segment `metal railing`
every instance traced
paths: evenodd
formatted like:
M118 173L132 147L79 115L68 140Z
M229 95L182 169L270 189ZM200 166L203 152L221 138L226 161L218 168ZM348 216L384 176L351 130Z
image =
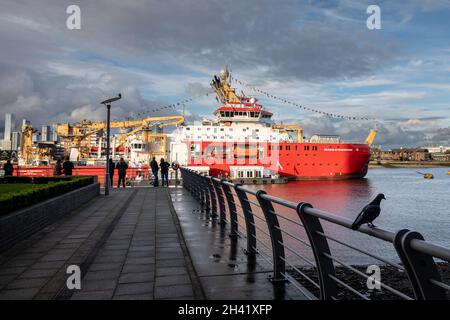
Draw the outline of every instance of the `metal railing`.
M360 299L370 300L370 296L353 286L354 281L350 281L336 272L341 268L364 281L373 281L396 298L411 300L448 299L449 285L443 282L436 261L450 262L450 250L446 248L426 242L419 232L401 229L396 233L378 228L362 226L356 231L351 230L352 220L314 208L311 204L302 202L296 203L272 196L262 190L256 191L225 180L197 173L189 169L181 168L182 185L201 203L201 210L212 219L219 219L219 225L223 228L229 228L229 236L235 239L239 237L246 240L245 252L250 259L257 255L269 262L273 269L270 279L274 284L289 282L305 296L310 299L341 299L346 293ZM329 243L336 244L380 262L398 272L395 276L402 277L406 274L412 294L376 279L332 253ZM325 232L322 226L322 222L342 227L345 231L366 234L371 241L381 241L393 248L401 263L397 263ZM300 235L290 230L301 230L307 239L303 239ZM307 265L309 269L299 267L299 261ZM289 210L296 214L286 215L284 210ZM311 258L303 252L306 248L310 253ZM286 228L289 223L292 228Z

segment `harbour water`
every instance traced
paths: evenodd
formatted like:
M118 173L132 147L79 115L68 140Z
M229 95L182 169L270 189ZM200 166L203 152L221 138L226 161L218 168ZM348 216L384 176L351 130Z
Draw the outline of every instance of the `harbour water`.
M302 201L310 203L316 208L334 213L353 220L365 205L371 201L378 193L384 193L387 200L382 202L382 213L375 222L376 226L394 232L401 229L408 229L420 232L426 240L446 247L450 247L450 175L447 175L448 168L430 168L426 169L402 168L396 169L376 168L370 170L364 179L336 181L294 181L284 185L275 185L255 186L255 188L262 189L271 194L289 200L297 202ZM380 240L375 239L341 227L329 224L323 223L326 233L341 240L354 244L376 254L398 261L395 251L391 245ZM333 253L348 262L357 264L364 263L372 263L373 260L335 243L330 242ZM290 223L286 223L280 219L280 223L288 230L302 237L306 237L301 228ZM285 239L306 256L310 256L310 250L292 239ZM424 179L417 171L431 172L434 176L432 180ZM295 211L278 208L284 215L296 218Z

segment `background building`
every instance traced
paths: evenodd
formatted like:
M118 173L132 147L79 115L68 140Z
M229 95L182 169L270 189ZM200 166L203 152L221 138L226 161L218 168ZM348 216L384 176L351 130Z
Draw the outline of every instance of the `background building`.
M11 142L12 133L15 127L15 122L14 115L9 113L5 113L5 122L4 137L2 143L2 149L5 150L12 150L12 140Z
M16 132L12 132L11 139L11 147L13 151L18 151L20 149L21 143L21 136L19 132L15 131Z
M47 142L52 140L50 140L51 136L51 131L50 126L44 125L41 129L41 142Z

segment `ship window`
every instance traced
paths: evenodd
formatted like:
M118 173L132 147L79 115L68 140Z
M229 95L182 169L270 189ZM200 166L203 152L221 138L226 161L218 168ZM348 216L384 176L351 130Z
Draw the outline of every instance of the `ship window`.
M255 116L255 112L250 112L250 117L254 118Z
M278 147L278 150L282 150L282 146L280 144Z
M273 145L269 145L269 150L273 150Z
M261 178L261 172L260 171L256 171L255 173L255 177L257 178Z
M247 178L252 178L253 176L253 172L251 171L247 171Z
M295 146L295 151L299 150L298 149L298 146Z
M186 127L186 130L190 130L190 127Z
M224 128L221 128L220 131L224 131Z
M304 146L304 150L307 150L305 151L309 150L309 146Z
M210 128L207 128L207 131L210 131Z
M316 150L317 152L317 146L312 146L312 150Z
M224 115L224 112L222 111L221 110L220 114L223 118Z
M290 150L290 146L286 146L286 150L289 151Z

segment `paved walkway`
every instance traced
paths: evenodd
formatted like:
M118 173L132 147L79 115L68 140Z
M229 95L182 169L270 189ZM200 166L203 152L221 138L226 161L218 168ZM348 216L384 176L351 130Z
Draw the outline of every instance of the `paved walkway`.
M120 190L114 189L109 197L99 196L66 218L44 229L0 256L0 299L203 299L202 293L193 277L192 267L177 224L167 190L162 188L129 188ZM66 286L66 267L74 264L80 266L82 273L81 290L68 290Z
M0 255L0 299L131 299L135 300L166 299L304 299L298 292L288 285L274 285L267 279L272 270L271 264L258 255L255 261L249 261L241 249L246 246L243 238L233 242L228 236L229 230L220 228L217 223L194 211L199 205L188 192L180 187L168 188L136 187L117 190L113 189L108 197L100 196L92 200L65 218L44 229ZM81 290L69 290L66 285L68 276L66 272L69 265L78 265L82 271Z
M260 254L256 255L256 259L250 261L244 251L247 239L241 238L233 242L229 236L229 228L222 229L216 222L212 221L196 210L200 207L197 201L184 188L171 188L170 191L174 207L177 213L186 243L190 253L195 270L205 296L209 300L263 300L278 299L289 300L293 299L302 300L307 298L288 283L281 283L274 285L268 279L273 273L273 266Z

